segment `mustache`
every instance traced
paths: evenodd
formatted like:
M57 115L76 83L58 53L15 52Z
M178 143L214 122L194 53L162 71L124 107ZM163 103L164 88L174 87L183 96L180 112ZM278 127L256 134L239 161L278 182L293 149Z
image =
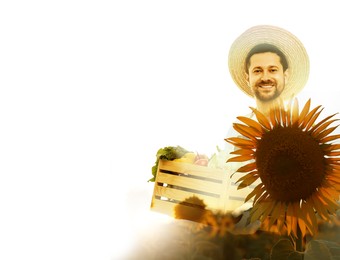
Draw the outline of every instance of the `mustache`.
M267 80L261 80L256 83L257 87L259 85L276 85L276 81L269 79Z

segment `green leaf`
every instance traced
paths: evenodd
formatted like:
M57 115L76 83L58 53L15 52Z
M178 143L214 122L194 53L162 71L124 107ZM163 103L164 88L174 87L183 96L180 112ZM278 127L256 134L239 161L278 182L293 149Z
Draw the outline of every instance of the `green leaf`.
M331 259L338 259L334 257L339 257L340 253L340 245L334 242L332 242L324 240L312 240L306 245L305 260L315 260L324 259L322 260Z
M270 258L272 260L288 260L286 259L293 260L302 260L303 258L303 254L298 252L294 250L294 247L292 243L289 239L281 239L274 245L271 251Z

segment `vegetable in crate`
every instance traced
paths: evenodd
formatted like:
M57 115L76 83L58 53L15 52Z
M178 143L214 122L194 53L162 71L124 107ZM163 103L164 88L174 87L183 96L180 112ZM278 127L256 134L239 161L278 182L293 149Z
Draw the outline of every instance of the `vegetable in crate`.
M155 180L156 175L158 166L158 163L160 159L165 160L171 160L178 159L182 157L187 153L189 153L189 151L180 146L167 146L163 148L161 148L157 151L155 164L154 165L152 168L152 173L153 177L148 181L150 182L154 182Z

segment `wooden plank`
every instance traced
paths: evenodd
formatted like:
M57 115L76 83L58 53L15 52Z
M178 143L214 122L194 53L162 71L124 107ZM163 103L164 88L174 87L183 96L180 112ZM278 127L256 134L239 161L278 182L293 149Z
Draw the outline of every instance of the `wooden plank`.
M171 161L165 160L160 160L159 163L159 169L163 170L167 170L196 176L203 178L209 178L219 180L225 179L227 175L226 172L221 170L204 166L197 165L188 163Z
M177 201L183 201L188 198L195 196L202 200L207 207L207 208L220 209L220 203L221 199L223 202L223 198L217 197L213 197L201 194L185 191L167 187L160 186L156 186L154 196L167 197L165 198L173 199Z
M222 187L221 183L215 183L197 179L195 179L183 176L179 176L158 172L156 178L156 182L165 183L172 185L179 186L185 188L197 190L218 195L220 192Z
M151 207L151 209L160 213L169 215L170 216L174 216L174 206L177 205L177 204L169 202L170 201L164 201L156 199L153 199L152 202L150 209Z
M156 212L166 214L173 217L175 216L174 213L175 206L179 205L178 204L167 201L155 199L152 204L150 208ZM182 207L188 207L189 209L193 209L193 207L187 206L182 205ZM203 212L207 212L209 210L202 210Z

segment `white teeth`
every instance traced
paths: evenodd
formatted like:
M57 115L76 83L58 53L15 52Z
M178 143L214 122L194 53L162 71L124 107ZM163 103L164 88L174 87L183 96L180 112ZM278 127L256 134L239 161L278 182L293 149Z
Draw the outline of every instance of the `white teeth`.
M260 85L260 87L265 89L269 89L273 87L272 85Z

